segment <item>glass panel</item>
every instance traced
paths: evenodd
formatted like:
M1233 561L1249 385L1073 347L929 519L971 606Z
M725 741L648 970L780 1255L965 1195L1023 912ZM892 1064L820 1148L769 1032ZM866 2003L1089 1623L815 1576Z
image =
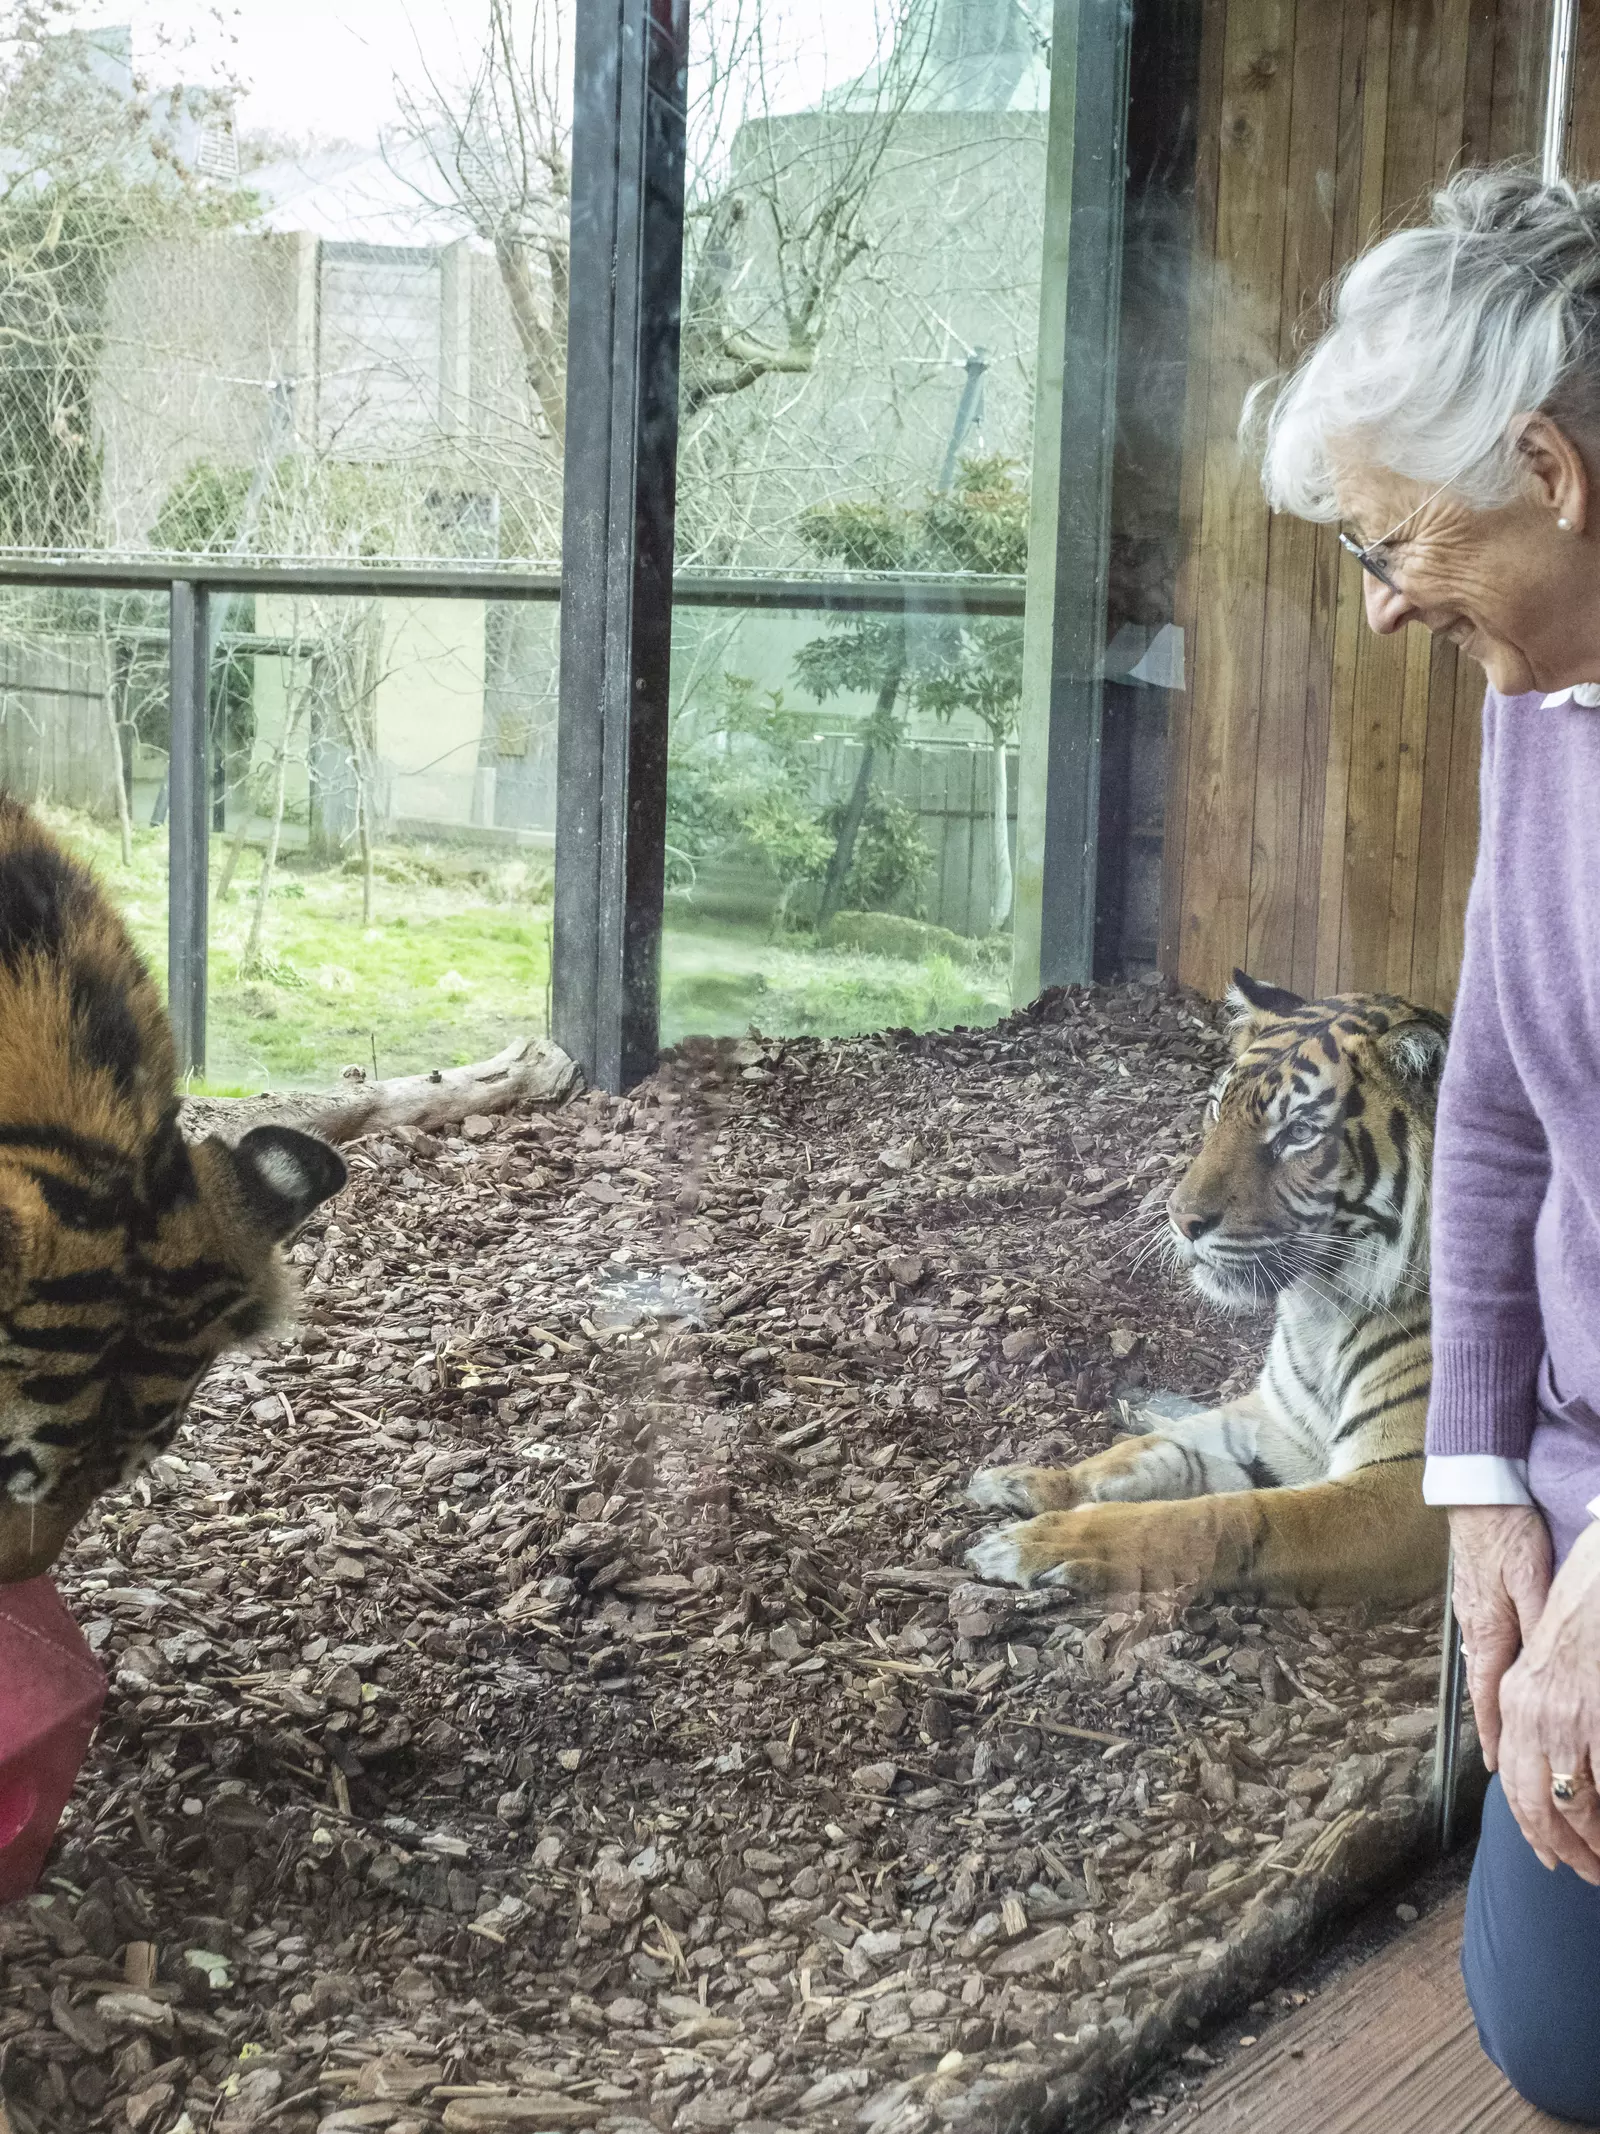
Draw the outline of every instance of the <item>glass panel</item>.
M108 552L228 552L280 557L548 560L559 551L565 324L567 89L547 9L496 41L487 24L424 8L379 50L366 0L291 9L252 0L221 20L179 1L137 9L135 26L53 32L53 10L23 10L7 38L6 169L26 173L0 190L9 350L0 379L0 546Z
M679 605L675 616L662 1039L668 1045L689 1034L845 1032L992 1022L1008 1005L1010 866L1015 840L1015 747L1009 733L996 745L968 700L981 689L1002 695L1020 667L1021 620L907 614L827 615L770 609L730 613Z
M217 802L212 855L208 1081L222 1089L329 1085L347 1065L386 1077L490 1057L516 1036L547 1031L558 625L556 605L452 599L349 599L270 593L230 601L220 626L211 700Z
M1418 628L1380 639L1365 627L1360 569L1339 555L1334 529L1271 516L1238 429L1247 388L1296 356L1326 285L1383 229L1423 218L1428 191L1460 167L1538 151L1549 11L1508 0L1469 21L1406 9L1403 38L1305 13L1267 33L1236 0L1139 0L1134 13L1119 301L1116 452L1107 507L1110 545L1099 801L1098 959L1103 969L1163 971L1216 1000L1236 966L1307 997L1382 991L1448 1009L1456 987L1463 899L1477 850L1474 787L1482 670ZM1302 1272L1275 1307L1299 1314L1294 1368L1313 1384L1338 1326L1379 1330L1385 1382L1393 1497L1371 1517L1394 1522L1395 1545L1342 1593L1309 1566L1340 1530L1309 1490L1295 1577L1310 1608L1204 1603L1131 1652L1125 1708L1171 1705L1205 1812L1165 1851L1155 1815L1119 1819L1090 1850L1120 1878L1101 1961L1179 1946L1196 1928L1238 1944L1257 1932L1248 1899L1292 1887L1314 1913L1345 1872L1362 1879L1417 1856L1428 1828L1444 1560L1411 1555L1425 1398L1426 1261L1397 1266L1385 1297L1360 1286L1322 1208L1303 1221ZM1248 1392L1259 1374L1268 1325L1221 1334L1202 1303L1162 1278L1128 1276L1139 1361L1131 1406L1154 1400L1182 1440L1185 1404ZM1219 1029L1167 1057L1194 1110L1173 1112L1175 1175L1199 1140L1204 1091L1229 1054ZM1290 1479L1282 1452L1245 1417L1251 1483ZM1185 1002L1133 997L1114 1031L1189 1013ZM1126 2011L1137 2022L1146 1992L1183 1990L1195 1966L1173 1953L1168 1985L1134 1987ZM1352 1148L1340 1227L1365 1198ZM1349 1418L1308 1406L1324 1445ZM1251 1551L1259 1565L1275 1528L1257 1509ZM1274 1079L1272 1064L1248 1053L1236 1075Z
M164 989L167 958L167 833L151 820L164 793L169 715L167 594L0 586L0 787L35 806L71 849L95 866Z
M827 13L765 4L704 10L694 27L678 527L682 587L675 622L663 1037L744 1030L833 1032L990 1021L1008 1006L1017 730L1049 75L1041 9L898 6ZM818 612L783 606L781 580L876 581L885 609ZM932 613L917 584L957 577L1010 589L1010 613ZM773 583L771 595L740 611L695 606L695 572L749 573Z
M483 12L469 25L426 10L381 52L365 0L291 9L252 0L221 24L176 0L138 11L135 26L61 30L49 10L19 14L1 61L0 162L21 176L0 185L0 549L99 558L548 564L560 546L568 65L551 10ZM211 717L216 778L209 1075L222 1085L325 1081L352 1062L397 1073L496 1051L514 1031L546 1028L557 639L556 609L479 601L360 602L276 595L214 598ZM102 858L156 967L166 967L166 592L0 593L4 775L17 789L74 814L69 835Z

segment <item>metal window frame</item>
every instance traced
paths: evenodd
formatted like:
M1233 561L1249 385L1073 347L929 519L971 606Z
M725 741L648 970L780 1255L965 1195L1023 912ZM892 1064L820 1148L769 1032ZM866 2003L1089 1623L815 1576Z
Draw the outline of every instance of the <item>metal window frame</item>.
M168 600L169 681L171 710L168 925L169 1005L181 1074L205 1074L208 962L209 780L207 703L211 663L216 648L219 595L267 592L305 596L478 599L560 603L563 581L558 573L442 565L370 566L244 562L228 559L25 555L0 551L0 587L166 593ZM794 612L905 612L1019 616L1025 607L1022 579L925 575L902 577L874 574L771 576L685 572L672 581L670 605Z
M168 772L169 894L168 911L168 1008L180 1071L204 1074L208 977L210 770L208 739L211 589L189 580L175 580L169 590L169 678L171 721Z
M567 375L586 389L568 393L563 488L563 588L557 746L557 870L554 894L551 987L553 1035L593 1083L618 1093L654 1070L658 1052L660 936L665 884L666 793L688 68L688 0L586 0L575 34Z
M1100 760L1120 313L1122 236L1133 0L1054 0L1045 208L1046 248L1041 297L1035 416L1019 786L1017 893L1013 948L1013 991L1027 999L1049 985L1085 983L1093 978L1100 800Z

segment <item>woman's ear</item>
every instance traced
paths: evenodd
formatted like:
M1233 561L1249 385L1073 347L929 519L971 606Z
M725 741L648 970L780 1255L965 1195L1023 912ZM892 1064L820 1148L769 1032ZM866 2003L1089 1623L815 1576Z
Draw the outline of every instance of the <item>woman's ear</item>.
M1581 535L1586 529L1590 486L1589 472L1581 451L1566 430L1550 416L1539 411L1527 418L1517 438L1517 451L1532 486L1536 503L1550 512L1560 533Z

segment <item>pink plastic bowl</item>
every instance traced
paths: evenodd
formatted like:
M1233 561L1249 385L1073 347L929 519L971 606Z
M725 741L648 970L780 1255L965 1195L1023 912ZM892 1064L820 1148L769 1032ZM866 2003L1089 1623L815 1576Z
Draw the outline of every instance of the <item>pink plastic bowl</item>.
M18 1901L33 1889L81 1765L105 1696L105 1677L47 1576L0 1588L0 1904Z

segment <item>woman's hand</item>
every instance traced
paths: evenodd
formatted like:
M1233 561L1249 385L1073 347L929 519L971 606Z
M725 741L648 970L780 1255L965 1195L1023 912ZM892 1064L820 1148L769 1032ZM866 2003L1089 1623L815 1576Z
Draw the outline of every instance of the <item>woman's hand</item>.
M1528 1506L1470 1506L1450 1510L1454 1604L1466 1657L1467 1678L1485 1763L1492 1772L1498 1764L1501 1733L1501 1681L1538 1624L1550 1587L1553 1557L1549 1533L1540 1512Z
M1518 1660L1505 1675L1501 1688L1500 1773L1506 1796L1520 1827L1546 1868L1563 1861L1591 1885L1600 1887L1600 1800L1593 1771L1600 1766L1600 1527L1597 1523L1582 1534L1550 1587L1546 1605ZM1571 1774L1578 1782L1571 1802L1556 1802L1551 1791L1552 1773Z

